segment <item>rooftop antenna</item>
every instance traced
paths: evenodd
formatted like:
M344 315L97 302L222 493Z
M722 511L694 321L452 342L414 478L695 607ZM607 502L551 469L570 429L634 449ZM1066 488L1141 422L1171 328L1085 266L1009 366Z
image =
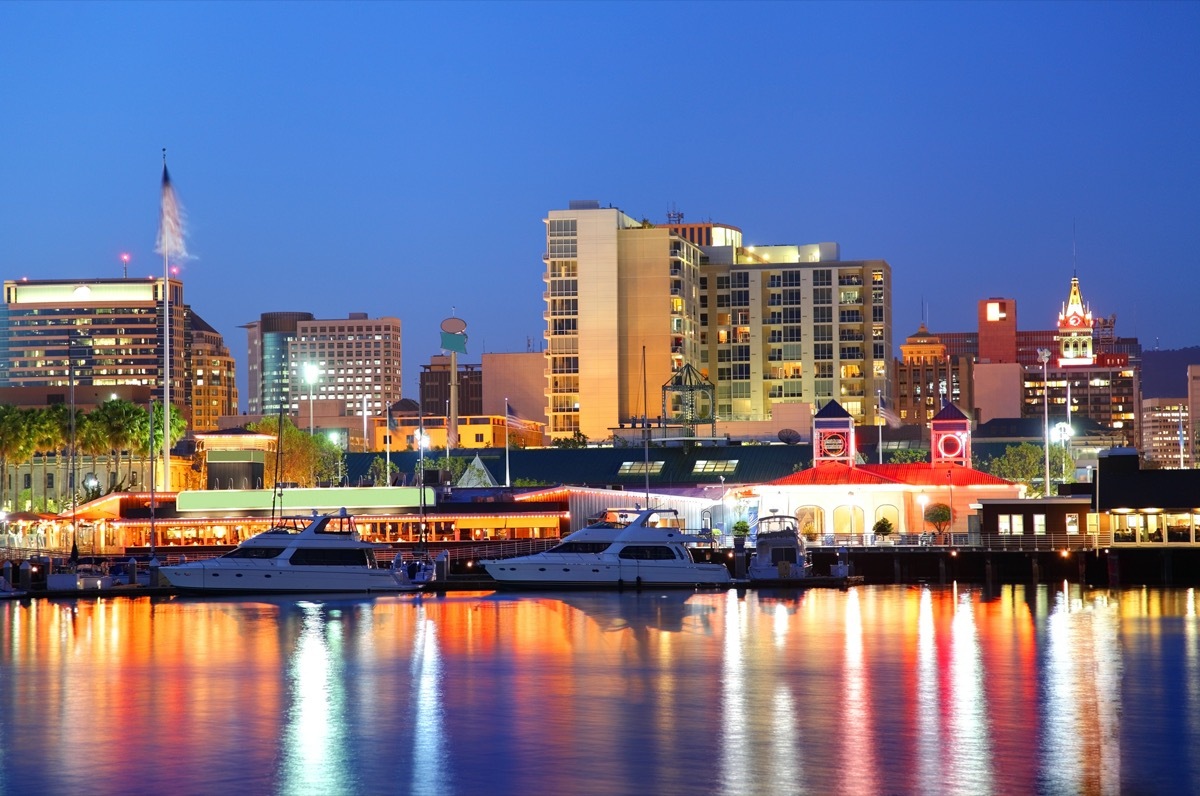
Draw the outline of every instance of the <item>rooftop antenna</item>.
M1073 277L1077 277L1077 261L1076 238L1076 223L1073 217L1072 236L1072 255Z
M684 214L676 209L675 203L672 203L670 208L667 213L667 218L668 224L674 225L681 224L684 218Z
M123 278L128 279L128 266L131 258L129 253L122 253L120 257L123 267Z

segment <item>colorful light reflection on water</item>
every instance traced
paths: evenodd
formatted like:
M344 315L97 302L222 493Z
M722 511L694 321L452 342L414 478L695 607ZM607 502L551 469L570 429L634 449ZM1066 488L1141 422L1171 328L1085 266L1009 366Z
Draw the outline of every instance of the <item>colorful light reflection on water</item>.
M918 794L1194 792L1200 787L1200 634L1193 590L1094 591L1063 585L1004 588L994 595L963 587L864 587L846 591L516 595L478 593L443 596L276 600L111 598L0 604L0 793L206 793L228 788L240 793L630 793L745 794L773 793Z

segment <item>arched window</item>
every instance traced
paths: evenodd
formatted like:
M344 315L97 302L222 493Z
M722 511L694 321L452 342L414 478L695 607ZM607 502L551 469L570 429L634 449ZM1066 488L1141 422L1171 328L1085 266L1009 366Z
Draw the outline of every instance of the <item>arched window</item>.
M825 522L823 509L818 506L810 505L801 507L796 511L795 515L800 533L811 540L824 533Z
M889 504L885 504L877 507L873 524L885 518L891 522L893 529L898 533L900 529L899 512L897 507Z
M861 534L865 530L864 515L863 509L858 506L843 505L834 509L833 517L834 533L841 535Z

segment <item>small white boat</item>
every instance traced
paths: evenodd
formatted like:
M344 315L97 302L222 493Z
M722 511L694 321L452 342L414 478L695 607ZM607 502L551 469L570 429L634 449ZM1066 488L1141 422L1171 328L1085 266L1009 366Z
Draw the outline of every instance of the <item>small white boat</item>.
M771 515L759 519L754 551L747 570L750 581L793 581L812 576L812 563L803 538L798 531L796 520L789 516Z
M676 514L672 509L611 509L585 527L568 535L556 546L540 553L512 558L481 561L487 572L502 586L518 586L528 588L593 588L631 586L725 586L732 582L726 565L694 561L687 543L701 540L673 525Z
M377 564L375 553L380 546L361 539L344 507L337 513L290 519L291 525L272 528L242 542L233 550L219 557L161 567L159 571L171 586L183 591L210 593L346 593L413 592L425 588L434 578L434 561L427 559L404 560L398 553L390 568Z

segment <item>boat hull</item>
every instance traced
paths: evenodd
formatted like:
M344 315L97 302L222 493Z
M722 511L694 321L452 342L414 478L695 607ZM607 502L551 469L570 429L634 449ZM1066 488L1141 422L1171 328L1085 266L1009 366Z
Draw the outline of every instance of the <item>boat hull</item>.
M391 570L354 567L339 567L301 568L261 566L213 566L203 561L161 568L159 572L172 587L182 592L197 593L232 593L245 594L278 593L392 593L421 591L426 585L422 583L414 583L397 577Z
M591 589L637 587L727 588L733 584L728 569L722 565L647 565L641 562L567 562L498 560L483 562L485 569L501 588L544 589Z

